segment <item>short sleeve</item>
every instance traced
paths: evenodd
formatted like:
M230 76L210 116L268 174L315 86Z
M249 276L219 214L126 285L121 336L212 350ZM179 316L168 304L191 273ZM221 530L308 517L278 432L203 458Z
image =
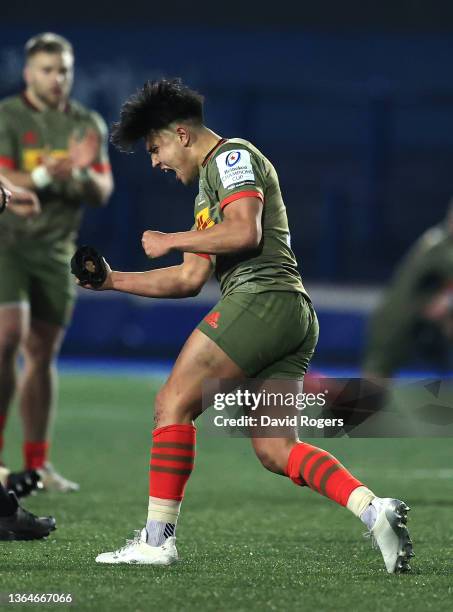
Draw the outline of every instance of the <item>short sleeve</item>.
M218 197L219 203L222 210L229 204L234 201L246 197L255 197L264 201L265 176L261 161L257 155L244 147L239 146L237 149L231 149L217 154L209 163L208 176L210 185L215 191Z
M7 112L2 108L0 108L0 169L8 169L13 170L18 167L16 140L11 120Z
M209 254L203 253L193 253L198 256L209 260L210 261L211 261L211 257ZM194 223L190 231L197 231L197 228L195 223Z

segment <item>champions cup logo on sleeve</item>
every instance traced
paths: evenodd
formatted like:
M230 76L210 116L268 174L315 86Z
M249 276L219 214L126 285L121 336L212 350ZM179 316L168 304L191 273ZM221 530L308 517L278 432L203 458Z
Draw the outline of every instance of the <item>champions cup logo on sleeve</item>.
M255 177L249 152L245 150L235 150L222 153L216 157L216 162L221 180L224 188L232 188L244 184L255 183Z
M241 152L239 151L233 151L228 154L228 155L225 162L228 167L232 167L238 163L241 157Z

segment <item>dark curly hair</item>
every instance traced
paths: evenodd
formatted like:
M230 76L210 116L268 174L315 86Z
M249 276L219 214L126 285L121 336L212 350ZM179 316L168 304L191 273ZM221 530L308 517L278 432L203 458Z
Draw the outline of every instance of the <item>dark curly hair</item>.
M120 120L112 125L111 134L111 142L121 151L130 152L138 140L144 138L149 134L166 128L175 121L187 121L197 125L203 125L203 105L204 99L202 95L184 85L180 78L170 80L164 79L153 81L147 81L142 88L130 96L122 106L120 114Z

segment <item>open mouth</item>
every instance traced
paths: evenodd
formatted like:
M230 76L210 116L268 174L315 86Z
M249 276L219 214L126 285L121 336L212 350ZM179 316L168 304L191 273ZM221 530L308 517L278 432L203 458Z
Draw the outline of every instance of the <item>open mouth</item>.
M174 173L175 175L176 180L180 180L180 178L178 172L178 171L168 167L164 167L163 169L162 167L163 172L166 174L170 172Z

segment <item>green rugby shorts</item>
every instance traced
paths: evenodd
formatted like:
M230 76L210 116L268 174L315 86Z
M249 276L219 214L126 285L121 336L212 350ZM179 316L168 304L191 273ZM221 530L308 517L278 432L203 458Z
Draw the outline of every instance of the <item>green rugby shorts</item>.
M220 300L197 327L210 338L244 371L247 377L293 379L303 378L315 349L319 333L318 321L311 302L300 292L271 291L260 293L233 293Z
M23 242L15 245L0 249L0 305L20 303L29 303L32 317L54 325L65 326L70 322L75 296L75 286L70 271L69 261L73 250L73 245L57 245L38 243Z

